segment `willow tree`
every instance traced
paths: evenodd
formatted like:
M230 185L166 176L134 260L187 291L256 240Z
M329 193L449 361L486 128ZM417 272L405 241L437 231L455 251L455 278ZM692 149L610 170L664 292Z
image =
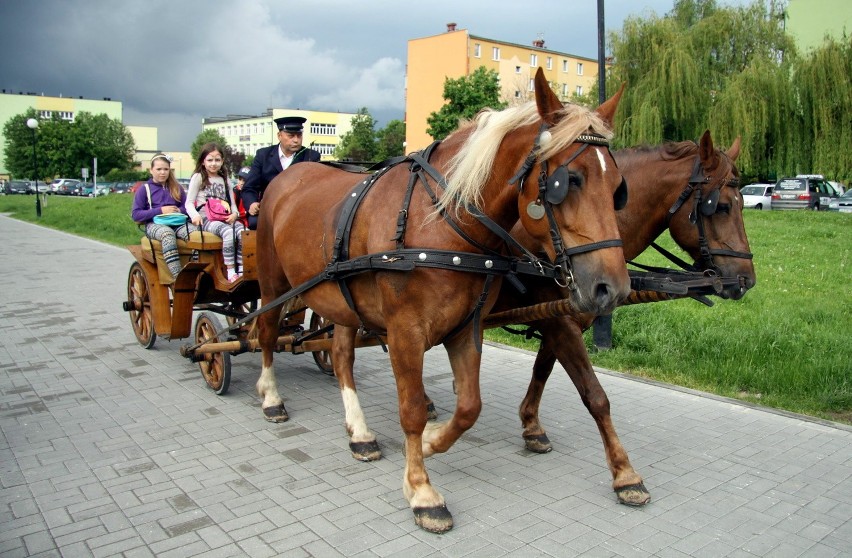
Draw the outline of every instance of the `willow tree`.
M613 91L623 82L628 83L616 119L617 139L620 146L697 138L704 130L710 128L718 145L730 145L737 136L749 134L755 137L770 117L789 105L789 88L778 87L789 75L789 60L796 56L791 41L783 32L780 4L772 0L767 6L762 0L756 0L749 6L719 8L715 0L677 0L671 12L663 17L627 18L622 31L610 34L614 64L608 78L608 90ZM749 163L756 169L769 169L768 160L779 155L765 145L776 141L772 136L761 139L749 153ZM765 91L747 89L754 82L775 84ZM759 107L755 94L762 94L766 107ZM719 115L714 124L710 114ZM731 118L722 125L721 117Z
M829 179L848 180L852 178L852 36L837 40L827 39L822 45L797 61L793 82L800 104L803 128L801 133L811 140L804 146L807 166L792 170L823 173Z

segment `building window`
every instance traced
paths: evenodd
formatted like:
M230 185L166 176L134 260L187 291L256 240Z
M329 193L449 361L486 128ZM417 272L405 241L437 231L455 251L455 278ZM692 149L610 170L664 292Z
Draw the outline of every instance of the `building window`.
M569 87L567 83L566 83L562 85L562 94L563 96L567 96L568 94L568 89Z
M492 59L496 61L500 61L500 48L498 47L492 47Z
M552 70L553 65L553 61L552 57L548 56L547 58L546 56L546 69L551 70Z
M530 64L533 68L538 66L538 59L537 54L531 54L530 59Z
M575 95L580 96L584 95L583 94L583 86L581 85L576 86Z
M520 90L516 90L515 93L515 98L519 98L521 97L521 93Z
M534 91L534 80L532 79L529 80L528 90L530 91Z
M329 156L333 155L334 150L336 146L333 144L326 144L316 143L311 146L323 156Z
M564 72L568 72L568 60L563 60L562 63L562 71Z
M336 136L336 125L334 124L312 123L310 126L310 133L313 135Z
M475 43L474 46L474 57L479 58L481 57L481 46L479 43Z
M52 111L45 110L41 110L39 114L40 118L45 119L50 119L52 115Z
M521 68L520 66L516 66L515 68L515 72L516 74L520 74L521 72Z
M579 63L578 61L577 66L577 75L583 75L583 63Z

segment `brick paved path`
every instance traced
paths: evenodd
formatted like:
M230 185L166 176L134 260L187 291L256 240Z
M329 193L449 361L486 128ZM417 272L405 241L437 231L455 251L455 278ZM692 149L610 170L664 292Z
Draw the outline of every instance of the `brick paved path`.
M852 429L750 408L729 401L604 373L600 378L611 399L615 426L654 499L638 510L616 504L597 431L565 375L554 374L542 403L542 417L556 449L547 456L524 451L517 412L533 360L531 353L486 346L482 373L483 411L478 423L450 452L427 460L433 484L444 493L457 527L439 537L417 529L400 489L403 468L395 391L387 357L379 348L358 350L356 374L366 415L384 450L382 461L358 463L349 456L336 381L318 372L310 356L282 354L276 362L291 421L277 426L264 422L253 386L259 371L259 354L234 357L231 390L221 398L206 389L197 367L179 356L180 341L159 340L152 351L138 347L122 308L131 258L128 251L0 217L0 259L6 269L0 291L0 556L397 556L695 556L852 556ZM426 386L446 419L454 402L446 353L438 347L426 354Z

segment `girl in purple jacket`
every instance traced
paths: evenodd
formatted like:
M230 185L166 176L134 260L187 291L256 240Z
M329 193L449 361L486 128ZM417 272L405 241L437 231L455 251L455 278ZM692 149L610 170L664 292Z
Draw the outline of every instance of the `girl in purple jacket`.
M181 268L176 238L188 240L189 233L199 228L190 223L178 226L154 223L155 216L181 213L186 216L184 208L186 199L186 195L171 171L171 160L166 154L156 154L151 161L151 178L135 191L131 214L133 221L145 225L146 234L151 238L161 242L164 259L173 277L177 276Z

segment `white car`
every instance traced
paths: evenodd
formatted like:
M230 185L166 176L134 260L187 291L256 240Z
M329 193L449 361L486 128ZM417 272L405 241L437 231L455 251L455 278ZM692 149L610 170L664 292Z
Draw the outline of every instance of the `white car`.
M769 210L771 207L773 184L756 183L744 187L739 191L743 197L744 204L744 208L751 208L760 210L764 209Z

